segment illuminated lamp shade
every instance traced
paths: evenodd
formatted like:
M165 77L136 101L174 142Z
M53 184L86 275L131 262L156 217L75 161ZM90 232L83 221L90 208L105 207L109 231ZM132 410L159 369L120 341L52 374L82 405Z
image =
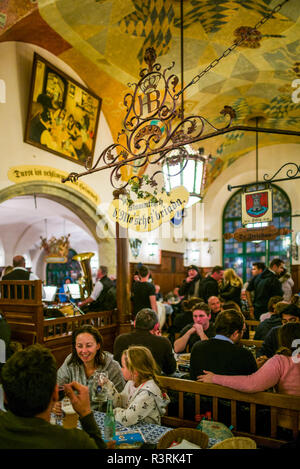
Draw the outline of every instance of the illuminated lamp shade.
M204 155L204 149L200 148L197 152L190 145L186 145L179 149L173 150L165 160L163 166L164 181L166 190L168 193L173 189L179 186L184 186L190 194L186 209L202 199L205 180L206 164L207 159ZM173 161L177 161L175 165Z

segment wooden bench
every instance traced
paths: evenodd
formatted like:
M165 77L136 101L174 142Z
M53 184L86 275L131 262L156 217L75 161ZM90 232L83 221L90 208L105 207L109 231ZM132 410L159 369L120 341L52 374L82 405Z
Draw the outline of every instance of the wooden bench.
M112 351L113 344L117 330L116 315L116 310L112 311L91 312L83 315L77 313L76 315L56 318L45 318L42 297L42 283L40 279L36 281L0 281L0 311L10 326L12 334L11 336L12 340L20 342L24 347L36 343L42 344L51 350L57 361L59 367L66 356L71 352L72 336L72 331L83 324L90 324L99 329L103 338L104 346L105 350Z
M234 436L246 436L252 438L257 442L258 446L272 448L277 448L289 439L278 435L278 430L280 426L291 430L291 436L296 437L300 428L300 396L284 395L271 392L247 393L239 392L226 387L182 379L160 376L159 381L162 388L171 395L172 400L174 400L174 394L178 403L176 415L169 415L167 409L167 413L162 419L162 424L171 427L190 427L195 428L198 424L195 416L200 415L203 410L201 401L205 401L205 410L209 404L213 421L220 421L220 414L219 405L222 400L226 399L229 409L229 422L222 422L228 425L232 425ZM244 429L245 424L243 421L243 429L241 430L239 415L239 405L249 406L249 428ZM267 414L263 416L263 422L264 430L262 435L257 430L257 418L261 409L260 405L267 409ZM186 418L186 402L187 393L191 398L194 406L193 413L193 418ZM211 397L211 403L209 403L207 397ZM269 426L268 434L264 433Z

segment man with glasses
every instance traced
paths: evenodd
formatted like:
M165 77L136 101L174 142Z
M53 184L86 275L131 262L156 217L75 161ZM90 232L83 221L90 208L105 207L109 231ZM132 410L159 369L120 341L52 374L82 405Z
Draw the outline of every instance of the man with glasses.
M268 333L265 338L261 348L258 350L257 355L259 357L264 357L265 359L270 358L275 354L279 347L278 332L281 325L272 328ZM283 325L290 322L292 323L296 323L300 322L300 308L293 304L287 304L285 308L279 312L281 319L282 326Z
M191 379L196 380L199 375L203 374L203 370L208 370L218 374L227 375L247 375L257 371L257 365L253 354L248 350L240 346L239 343L242 338L246 328L244 316L236 310L230 309L219 313L216 319L215 324L216 335L214 337L204 341L198 342L194 345L191 352L190 367L190 375Z

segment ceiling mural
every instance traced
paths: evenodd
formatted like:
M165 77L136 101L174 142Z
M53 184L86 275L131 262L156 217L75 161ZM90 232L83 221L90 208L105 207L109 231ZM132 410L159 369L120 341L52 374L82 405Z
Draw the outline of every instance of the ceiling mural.
M121 128L125 112L123 99L128 90L128 83L138 82L145 51L148 47L154 47L158 56L157 61L165 68L175 62L174 71L180 79L181 67L181 13L179 0L3 0L0 5L0 41L14 40L32 43L45 48L59 57L75 70L92 90L103 99L102 108L115 140ZM300 78L300 0L290 0L277 13L258 29L254 30L244 43L236 48L184 93L185 115L202 115L214 125L221 126L223 122L220 112L225 105L233 107L237 114L233 125L255 125L255 117L260 116L260 126L288 130L298 130L300 126L300 103L292 101L293 81ZM188 83L237 40L274 8L281 0L183 0L183 32L184 84ZM238 158L255 148L255 133L236 131L202 142L206 153L212 154L207 181L207 186L226 168ZM299 137L265 134L259 134L259 146L272 145L278 143L299 143Z

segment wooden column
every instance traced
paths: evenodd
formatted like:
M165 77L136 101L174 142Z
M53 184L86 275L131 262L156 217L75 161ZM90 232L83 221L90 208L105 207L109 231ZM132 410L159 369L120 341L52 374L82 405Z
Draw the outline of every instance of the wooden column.
M116 255L117 277L117 300L118 316L117 320L118 324L118 334L131 331L130 319L131 315L130 292L130 278L128 256L128 232L127 228L124 228L116 221ZM125 192L121 190L117 190L113 192L114 199L118 199L120 195L125 194Z

